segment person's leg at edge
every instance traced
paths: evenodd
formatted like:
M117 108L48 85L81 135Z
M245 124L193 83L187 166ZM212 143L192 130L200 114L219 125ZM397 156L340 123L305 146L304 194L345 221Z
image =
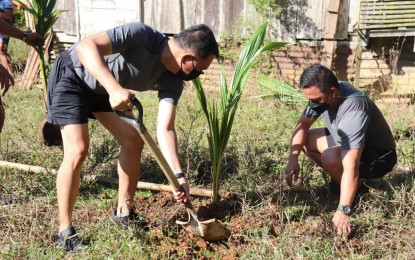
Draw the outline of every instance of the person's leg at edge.
M0 97L0 132L1 134L4 125L5 119L5 110L3 104L2 97Z
M2 65L6 68L9 73L13 75L13 72L11 66L11 59L10 55L6 52L3 52L3 50L0 54L0 61Z
M144 143L137 131L133 127L122 121L114 112L95 112L93 114L100 122L114 137L120 146L121 148L118 162L119 188L117 214L118 216L127 215L132 207L135 193L137 188L137 184L140 176L141 159L141 155L144 145Z
M63 161L58 172L56 185L59 210L59 220L60 224L59 229L59 233L69 228L72 223L72 215L77 195L79 190L80 180L80 176L82 165L87 155L89 144L88 124L75 124L73 125L66 125L61 127L62 139L63 140L64 156Z

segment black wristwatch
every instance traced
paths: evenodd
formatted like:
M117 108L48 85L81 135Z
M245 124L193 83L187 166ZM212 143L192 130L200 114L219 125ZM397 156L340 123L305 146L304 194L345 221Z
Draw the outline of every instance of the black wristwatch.
M351 211L351 209L349 205L339 205L337 209L337 211L339 211L346 215L350 215Z
M185 178L185 174L183 173L176 173L175 175L177 179L181 178Z
M23 34L22 41L25 42L26 40L26 38L28 34L28 32L23 32L22 36Z

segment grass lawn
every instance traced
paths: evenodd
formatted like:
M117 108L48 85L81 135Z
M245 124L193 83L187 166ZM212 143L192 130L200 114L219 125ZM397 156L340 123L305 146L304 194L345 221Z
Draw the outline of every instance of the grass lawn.
M82 180L80 192L75 206L74 223L80 236L90 244L90 250L80 258L95 259L294 259L344 259L415 259L415 189L414 185L415 149L414 135L406 132L407 127L414 122L415 114L414 106L378 102L397 138L399 162L394 171L382 179L368 183L369 189L357 202L352 215L353 233L349 238L339 238L332 233L329 224L338 202L338 196L329 192L327 175L302 157L301 181L291 190L285 182L283 172L287 159L291 132L305 104L284 104L273 98L261 99L253 97L261 91L253 84L241 101L225 157L221 185L222 205L220 219L233 233L228 241L213 243L191 236L174 223L176 219L183 216L184 211L172 198L169 193L138 190L135 202L136 210L150 223L147 228L120 229L108 224L108 216L116 202L117 190L114 186ZM0 259L39 259L62 258L66 254L54 244L58 226L55 175L34 173L3 167L0 170L0 193L13 195L16 200L14 204L0 208ZM54 169L58 169L62 158L62 149L58 147L45 147L40 144L37 137L38 126L45 113L39 87L25 91L14 88L10 90L4 100L6 111L6 123L1 135L0 154L2 160ZM181 161L192 187L210 189L211 181L205 119L200 109L193 86L188 85L179 104L176 123ZM107 176L116 176L116 162L118 147L105 130L92 120L90 126L91 137L90 150L82 173ZM157 93L144 93L137 95L144 107L144 122L154 138L157 107ZM145 149L141 180L167 184L166 180L152 156ZM200 214L209 210L209 199L193 197L192 200Z

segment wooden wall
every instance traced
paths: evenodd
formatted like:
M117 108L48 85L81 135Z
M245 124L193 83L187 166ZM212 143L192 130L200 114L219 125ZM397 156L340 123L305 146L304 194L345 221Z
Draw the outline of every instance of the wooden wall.
M68 10L61 15L54 29L56 36L52 57L57 55L72 43L89 35L132 21L140 21L150 25L166 34L175 34L187 27L200 23L207 24L214 32L219 42L222 35L235 31L234 27L242 27L241 21L249 21L253 24L262 22L263 18L256 13L254 7L248 4L247 0L58 0L56 9ZM330 0L285 0L282 14L269 24L270 36L275 40L285 41L300 44L294 47L288 48L273 54L275 62L275 74L293 85L297 87L300 74L306 66L315 62L321 62L326 52L322 44L326 24L327 8ZM341 0L336 36L336 47L333 58L332 68L338 77L343 80L354 80L354 73L353 62L355 46L353 35L356 35L355 29L358 18L360 1ZM372 55L370 50L366 50L365 59L361 71L363 88L389 73L389 69L385 62ZM246 32L240 29L243 38Z
M101 0L83 0L78 2L79 24L79 30L81 38L99 32L104 31L117 25L122 24L139 19L139 1L123 1Z
M236 22L241 18L245 18L249 8L245 0L139 0L58 0L56 9L68 10L59 19L57 23L54 27L54 31L58 33L58 37L62 37L63 41L70 41L72 35L76 37L72 41L78 40L85 37L131 21L141 21L153 27L166 34L176 34L185 28L195 24L204 23L211 27L217 37L227 32L231 31Z
M95 33L132 21L141 21L167 34L175 34L192 25L203 23L211 27L218 39L225 33L233 32L235 27L241 26L241 20L250 21L251 24L258 24L264 19L255 12L254 7L244 0L123 0L58 0L56 9L68 10L61 15L53 29L65 41L74 41ZM281 16L270 22L270 27L273 31L271 35L274 39L293 42L297 40L322 40L324 31L327 9L329 0L286 0ZM341 9L342 14L339 20L337 38L346 39L350 28L348 20L352 12L349 8L349 0L342 0Z

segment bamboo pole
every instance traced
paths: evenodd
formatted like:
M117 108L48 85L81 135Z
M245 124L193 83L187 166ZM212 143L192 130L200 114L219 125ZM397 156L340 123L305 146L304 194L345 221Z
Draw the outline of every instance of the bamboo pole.
M40 166L36 166L23 164L4 161L0 161L0 167L7 167L35 173L41 173L52 174L56 175L59 171L52 169L48 169ZM172 188L168 185L152 183L148 182L143 182L139 181L137 185L137 189L144 189L148 190L161 191L172 192ZM89 180L95 181L99 183L112 184L118 184L118 179L109 177L92 175L84 175L82 178ZM212 197L212 191L203 189L195 188L190 188L189 193L194 196L208 197Z
M370 9L362 8L362 15L382 15L391 14L395 15L402 14L413 14L415 11L412 7L411 8L396 10L380 10L372 11L372 9Z
M385 29L390 28L407 27L415 27L415 23L401 23L397 24L390 24L372 25L361 25L360 29Z
M381 24L388 24L393 27L395 27L395 24L411 24L413 27L413 21L415 17L415 13L413 16L413 18L407 19L375 19L377 18L371 19L362 19L362 24L369 23L370 25Z
M415 18L415 13L409 14L394 14L396 15L389 14L386 16L382 15L378 15L364 14L363 11L361 16L362 16L361 20L364 22L366 22L376 20L384 20L403 19L411 19Z

